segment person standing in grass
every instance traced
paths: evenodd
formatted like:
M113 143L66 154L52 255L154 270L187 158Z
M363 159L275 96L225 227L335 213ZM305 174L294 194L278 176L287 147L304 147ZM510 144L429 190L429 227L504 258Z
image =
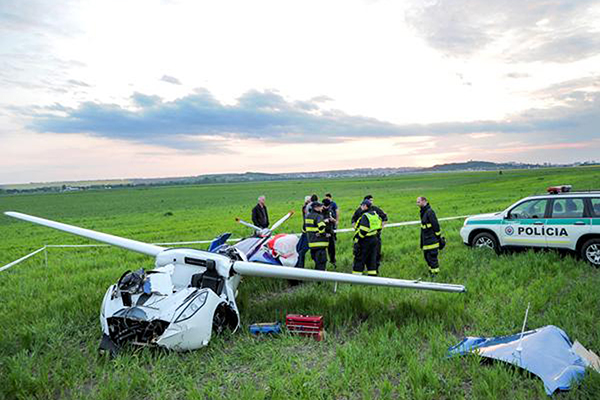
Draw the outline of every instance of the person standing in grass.
M378 214L372 208L371 201L365 200L361 204L361 208L363 213L355 225L355 232L354 236L355 248L353 270L353 274L361 274L365 273L371 276L377 276L378 273L376 261L377 253L377 233L382 229L382 221Z
M325 199L329 199L331 202L330 208L332 216L336 221L335 226L336 230L338 226L338 221L340 220L339 215L339 209L337 203L333 200L332 195L331 193L327 193L324 200L325 202Z
M371 204L370 210L374 211L382 220L382 229L388 220L387 214L380 208L374 205L374 200L373 196L369 194L364 197L363 201L369 201ZM376 237L377 241L376 258L377 271L379 268L381 263L382 253L382 248L381 231L380 229ZM353 227L365 211L359 206L353 215L351 220ZM355 250L356 253L356 247Z
M421 225L420 246L424 253L424 257L429 269L430 276L435 277L439 272L438 252L445 247L445 241L441 234L441 229L435 213L429 204L426 197L421 196L417 198L416 204L420 209Z
M327 253L328 241L325 230L326 226L322 213L323 209L323 204L317 201L311 203L310 211L306 216L304 226L308 236L308 241L312 259L315 263L315 269L320 270L325 270L327 262Z
M326 224L326 235L329 243L327 249L330 262L335 270L337 268L336 261L336 242L337 238L335 230L337 223L332 207L333 203L330 198L326 197L323 201L323 213L324 221Z
M299 256L298 261L296 265L297 268L304 268L305 264L305 258L306 254L309 249L308 244L308 237L307 233L305 229L305 220L308 213L308 207L311 202L311 196L306 196L302 208L302 233L299 241L297 245L297 251Z
M254 225L260 228L269 228L269 220L268 213L266 205L266 200L265 196L258 197L258 202L256 206L252 210L252 220Z

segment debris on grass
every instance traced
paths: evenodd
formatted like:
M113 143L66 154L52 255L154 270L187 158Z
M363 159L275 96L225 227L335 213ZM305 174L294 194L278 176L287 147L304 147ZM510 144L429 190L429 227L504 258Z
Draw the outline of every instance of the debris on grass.
M600 372L600 360L597 355L586 349L578 342L572 343L565 332L556 326L549 325L544 327L522 333L506 336L488 338L482 337L466 337L459 343L448 350L450 356L474 353L486 358L503 361L528 371L542 379L547 394L551 395L557 390L569 390L572 383L581 380L585 374L585 369L588 367Z
M292 314L288 314L286 317L286 327L289 333L312 337L317 341L322 341L325 336L323 318L323 316L316 316Z
M278 322L272 322L270 323L258 323L250 325L249 328L250 333L256 336L260 334L281 334L281 324Z

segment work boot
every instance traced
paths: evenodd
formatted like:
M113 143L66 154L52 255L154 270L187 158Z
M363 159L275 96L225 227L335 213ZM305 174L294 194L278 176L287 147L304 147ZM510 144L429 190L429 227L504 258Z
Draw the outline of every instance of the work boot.
M434 279L438 276L439 272L439 267L437 268L430 268L429 271L429 277L432 279Z

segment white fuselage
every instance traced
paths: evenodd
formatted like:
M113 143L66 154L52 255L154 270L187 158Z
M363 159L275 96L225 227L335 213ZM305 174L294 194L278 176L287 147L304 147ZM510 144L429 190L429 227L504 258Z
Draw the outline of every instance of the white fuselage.
M236 316L234 321L229 321L236 329L239 324L239 314L235 300L237 289L242 276L231 273L233 261L222 255L191 249L167 249L156 256L155 269L146 272L142 287L136 287L132 293L125 293L115 284L108 289L104 297L100 317L103 333L107 335L119 346L127 342L155 345L177 350L189 350L204 346L210 341L213 328L213 321L216 309L221 305ZM203 287L201 280L192 286L194 276L207 273L207 267L203 266L209 259L215 262L214 275L217 281L222 280L220 291L210 287Z

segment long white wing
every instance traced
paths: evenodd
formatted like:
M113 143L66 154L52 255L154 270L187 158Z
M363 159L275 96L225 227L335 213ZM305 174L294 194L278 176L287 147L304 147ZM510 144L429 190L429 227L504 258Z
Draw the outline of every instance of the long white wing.
M234 263L233 268L239 274L251 276L301 280L304 281L324 281L356 284L427 290L451 292L466 292L465 286L461 285L398 279L381 277L356 275L344 273L322 271L271 265L249 262L238 261Z
M151 256L156 256L166 248L116 236L95 231L57 222L16 212L5 212L4 214L8 216L41 225L59 230L112 245L120 247Z

